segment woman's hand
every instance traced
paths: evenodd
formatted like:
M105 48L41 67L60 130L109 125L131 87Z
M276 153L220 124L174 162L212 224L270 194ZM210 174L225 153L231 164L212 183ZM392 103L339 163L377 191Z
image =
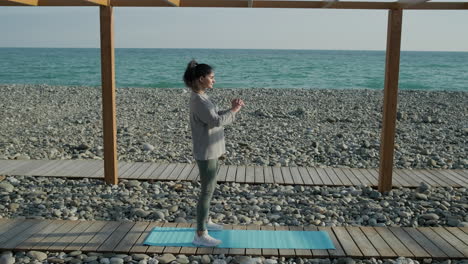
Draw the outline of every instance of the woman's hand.
M242 99L235 99L231 101L232 107L232 109L231 110L236 113L244 106L245 106L245 105Z

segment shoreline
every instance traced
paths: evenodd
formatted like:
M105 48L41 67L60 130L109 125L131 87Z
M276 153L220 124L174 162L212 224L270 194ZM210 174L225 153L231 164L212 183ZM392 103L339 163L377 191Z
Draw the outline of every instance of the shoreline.
M381 110L383 91L370 89L342 90L281 89L275 88L249 89L215 89L208 93L221 109L229 106L229 98L242 97L247 105L240 113L235 123L225 127L227 150L225 164L236 164L274 166L327 166L357 168L377 168L379 163ZM0 85L0 96L5 99L0 102L6 121L1 128L0 141L0 159L102 159L101 90L97 87L33 85ZM398 99L399 103L395 155L395 168L427 168L468 169L468 106L468 92L448 91L412 91L400 90ZM121 88L116 91L118 152L119 160L193 163L191 151L191 136L188 124L188 90L180 88Z

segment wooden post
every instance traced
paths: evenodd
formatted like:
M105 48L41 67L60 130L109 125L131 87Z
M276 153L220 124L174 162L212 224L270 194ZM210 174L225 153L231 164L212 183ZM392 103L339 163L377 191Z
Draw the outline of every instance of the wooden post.
M388 19L387 44L385 74L383 110L383 120L381 137L380 158L380 165L378 187L379 191L383 192L391 190L392 186L392 178L394 151L395 130L397 110L398 85L399 75L400 54L401 40L402 16L402 9L396 10L389 10Z
M114 47L113 14L112 6L100 6L100 21L101 43L101 56L102 90L103 122L104 161L104 178L106 183L113 184L118 184L117 154L116 127L116 114L115 91L115 68Z

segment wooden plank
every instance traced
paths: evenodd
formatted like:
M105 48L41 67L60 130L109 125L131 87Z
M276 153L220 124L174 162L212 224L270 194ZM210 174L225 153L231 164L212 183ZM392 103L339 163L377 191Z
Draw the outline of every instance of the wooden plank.
M404 244L386 227L375 227L375 229L379 234L392 249L396 254L398 256L402 256L407 258L411 258L415 257L411 252L410 250L406 248Z
M159 163L150 163L150 166L138 176L138 179L145 180L149 178L150 176L160 165Z
M194 167L190 173L187 179L187 180L191 181L195 181L198 177L199 179L199 170L198 165L195 164Z
M468 5L464 2L428 2L413 4L394 2L371 2L351 1L331 3L325 3L322 1L306 1L270 0L254 1L249 5L249 1L231 0L225 0L221 1L213 0L111 0L111 6L122 7L205 7L246 8L250 7L255 8L284 8L307 9L320 9L324 8L343 9L360 9L381 10L396 9L419 10L464 10L468 9ZM16 6L33 5L37 3L38 6L94 6L99 5L106 6L107 2L103 0L7 0L0 0L0 6Z
M284 183L290 185L295 184L293 180L292 176L290 172L289 167L280 167L283 177Z
M246 249L244 248L230 248L228 254L231 255L245 255ZM246 226L233 225L232 228L232 229L239 230L246 230Z
M354 185L352 181L348 178L346 174L342 173L344 172L339 169L335 168L328 168L333 171L338 178L342 183L345 186L352 186Z
M75 172L74 176L79 177L88 177L91 175L92 175L102 168L102 164L100 161L94 160L92 161L87 161L83 162L83 166L79 171Z
M363 255L363 256L370 257L380 257L380 256L379 252L375 249L371 241L368 240L367 237L362 231L359 227L346 227L346 229Z
M460 176L461 176L461 178L468 182L468 170L455 169L452 169L448 170L442 170L452 174L456 174Z
M398 256L393 250L385 241L373 227L360 227L361 231L365 234L367 238L375 248L378 252L381 257L386 258L397 258Z
M324 184L320 176L315 169L316 168L311 167L307 167L307 169L315 185L322 185Z
M60 165L57 166L57 167L50 171L46 174L44 175L51 176L61 176L65 175L68 170L70 166L71 166L76 162L73 160L64 160L66 161L62 161Z
M262 166L255 166L254 170L255 178L255 183L261 184L265 183L264 171Z
M370 171L366 169L358 169L372 184L372 186L377 186L378 184L378 174L379 173L375 174L370 173ZM392 178L392 187L396 183L401 186L401 183L397 182L396 181L396 180ZM393 175L392 176L393 178Z
M418 171L406 169L403 169L399 171L408 176L418 179L419 179L419 183L423 182L431 186L435 187L440 186L440 183L436 182L430 178L426 177L418 172Z
M20 170L32 161L30 160L18 160L20 161L15 160L13 161L9 161L6 166L1 169L0 170L0 174L5 175L13 175L18 174L14 171L18 170ZM30 169L29 171L33 171L45 165L51 161L45 160L43 161L35 167Z
M228 168L228 166L224 165L220 165L220 166L217 176L217 181L220 182L225 182L226 180Z
M355 185L369 185L369 184L368 180L360 175L359 176L354 173L353 172L351 169L345 168L341 168L341 170L353 181L358 183Z
M416 182L411 178L407 178L401 177L398 173L398 169L394 169L392 174L393 180L394 178L396 182L402 184L399 186L405 187L409 187L418 186L418 183ZM378 174L379 172L375 170L372 170L372 173L378 177Z
M146 254L162 254L165 248L164 246L149 246L146 252ZM162 227L166 226L167 223L163 223L159 225L157 225Z
M31 247L32 250L47 250L58 240L68 233L72 228L80 222L78 221L72 221L60 220L63 224L59 227L55 229L51 232L47 234L47 236L42 239L42 240Z
M313 180L308 171L307 168L303 167L299 167L298 169L299 173L300 174L305 185L314 185L314 184Z
M312 258L313 256L312 251L309 249L295 249L295 256L298 257L303 257ZM294 231L303 231L304 229L304 227L300 226L291 226L290 225L289 230ZM305 230L308 231L310 230ZM325 251L326 253L326 250ZM328 254L327 255L328 257Z
M455 249L459 252L461 253L462 257L468 257L468 245L464 243L464 241L468 244L468 240L461 240L456 236L454 235L445 228L443 227L432 227L431 230L440 237L441 237Z
M403 230L411 236L418 244L424 248L424 250L430 254L432 258L447 258L448 256L442 251L431 241L427 238L415 228L411 228L403 227Z
M350 235L345 227L331 227L334 232L341 245L347 256L352 257L362 257L363 255L351 236Z
M71 251L80 250L89 243L91 239L97 235L98 235L101 230L103 229L107 222L105 221L89 221L90 224L86 230L80 234L79 235L75 240L64 249L66 252Z
M274 183L280 184L284 184L284 182L281 169L279 168L281 167L272 167L272 168Z
M456 170L444 170L440 169L442 170L431 170L431 171L433 174L438 173L444 175L451 175L455 178L457 178L462 186L468 186L468 177L466 177L462 176L461 172L459 173L456 172Z
M139 253L143 254L146 253L149 247L150 246L144 245L144 241L145 241L147 237L153 229L153 228L157 226L161 226L163 224L155 222L152 222L148 224L148 225L132 247L130 251L130 252L135 253Z
M74 241L82 233L87 229L88 229L92 222L88 221L77 221L78 223L66 234L65 234L59 239L52 244L48 249L52 251L62 251Z
M169 180L169 177L172 172L173 172L177 165L178 164L173 163L169 163L166 168L160 174L157 178L159 180Z
M133 179L138 179L144 171L148 169L152 164L153 163L147 162L141 162L137 163L139 164L138 168L129 175L128 178Z
M238 166L237 170L236 181L236 182L241 183L254 183L255 181L255 171L253 166ZM242 177L244 173L243 172L242 168L245 168L245 175L246 176ZM237 176L242 175L239 177Z
M412 187L419 186L421 182L425 182L423 181L425 180L418 177L420 176L410 175L406 173L401 169L397 169L393 171L396 174L402 178L403 178L408 182L412 183L414 185L411 185Z
M139 162L131 162L131 167L130 167L125 171L123 173L123 171L119 173L119 175L120 173L119 178L125 179L124 178L128 179L135 178L131 176L136 172L134 171L138 170L141 166L142 164Z
M184 168L185 166L185 164L183 164L177 163L173 171L169 174L167 179L170 180L177 180L177 179Z
M148 178L149 179L155 179L153 180L159 179L160 175L162 174L169 164L160 164L160 166L154 170Z
M310 250L310 254L311 254L316 258L328 258L329 256L329 252L328 250L320 249L312 249L314 250ZM318 228L314 226L307 226L303 228L305 229L303 230L308 231L318 231Z
M363 184L353 175L355 174L350 173L346 173L343 169L337 168L333 168L333 169L340 179L342 179L343 182L345 178L349 179L345 182L350 182L350 185L354 186L358 186L361 184Z
M278 249L279 253L280 256L283 257L289 258L290 257L295 257L295 250L293 249ZM287 226L276 226L275 229L277 231L289 231L289 227Z
M365 183L365 185L370 186L376 186L376 183L372 181L372 178L368 178L367 175L364 175L361 170L357 169L349 169L357 178L361 180L361 182Z
M26 230L30 227L38 223L38 220L26 219L27 220L15 222L15 225L10 227L10 229L6 232L4 232L0 238L0 244L2 244L8 241L13 238L17 235Z
M399 227L388 227L388 231L389 230L400 240L402 244L406 246L411 253L415 256L420 257L429 258L432 256L424 250L424 248L419 245L417 241L412 238L405 230Z
M51 222L49 221L44 221L36 220L32 225L22 231L22 232L18 233L3 243L1 245L2 250L13 250L15 249L17 245L21 244L22 242L26 240L40 230L45 227Z
M278 249L262 249L262 255L266 257L269 256L279 256L279 254ZM272 226L260 226L261 230L274 230L274 227Z
M464 255L446 241L432 229L429 227L422 227L416 229L423 234L428 238L440 249L448 256L450 256L450 258L462 258Z
M454 236L458 238L459 240L464 242L464 246L468 246L468 231L467 233L463 232L464 231L459 228L451 227L446 227L444 228ZM466 250L461 251L464 253L465 251Z
M343 184L343 183L337 175L331 168L324 168L324 170L327 175L333 183L334 185L338 186L342 186Z
M185 164L184 168L183 169L177 179L179 181L183 181L187 180L188 177L194 166L193 164Z
M135 162L131 162L119 161L119 167L118 165L119 174L119 178L123 178L121 179L127 178L127 172L132 170L137 164Z
M229 254L229 248L214 248L212 254L218 255L223 254L225 255ZM223 225L223 228L226 230L232 230L233 228L233 226L231 225ZM194 223L193 227L196 227Z
M304 185L304 182L300 173L298 169L298 167L289 167L290 173L292 177L293 181L295 185Z
M103 244L112 233L115 230L119 227L121 223L117 221L108 221L104 226L97 234L93 236L91 240L89 240L87 244L81 248L81 251L89 252L90 251L97 251L101 244Z
M227 174L226 176L226 180L224 181L229 182L235 182L236 180L236 174L237 166L233 165L229 165L228 168Z
M6 219L0 218L0 237L4 235L2 234L5 233L15 226L18 225L26 219Z
M180 250L179 254L189 255L193 255L196 254L197 248L195 247L182 247ZM194 228L194 229L196 228L196 224L190 223L181 223L179 226L181 227ZM213 249L216 250L216 249L217 248Z
M4 173L0 172L0 174L15 175L28 175L27 173L41 166L47 162L48 161L42 160L29 160L29 161L24 163L23 165L19 166L7 171L7 173Z
M80 163L80 160L72 160L72 164L71 164L65 169L60 172L61 175L60 176L66 177L70 177L76 175L76 174L81 166L82 163L86 163L86 161L81 161Z
M46 171L50 170L56 163L56 161L52 160L50 160L41 166L30 172L30 175L35 176L42 176L43 172Z
M334 251L333 249L327 250L328 254L332 257L344 257L347 255L346 254L342 246L331 227L318 227L318 230L327 232L335 247ZM316 253L313 249L312 252L314 255L314 257Z
M450 178L442 177L438 177L430 173L426 170L417 170L418 173L425 176L426 177L438 182L443 183L443 186L456 186L457 184L456 182L451 180ZM457 188L459 186L458 184Z
M98 249L97 251L102 252L113 252L115 247L119 244L123 237L127 236L126 235L131 229L135 224L134 222L122 222L119 226L107 239Z
M103 179L104 177L104 165L102 162L99 166L99 170L98 170L92 174L88 176L90 177L88 178L96 178Z
M331 180L328 176L323 168L314 168L321 179L324 185L331 186L333 186L333 182Z
M265 183L274 183L273 172L271 167L269 166L265 167L263 167L264 171Z
M52 232L57 229L64 225L66 221L52 220L54 221L49 221L48 225L45 227L37 231L35 234L24 241L21 244L17 245L15 250L21 250L28 251L32 249L35 245L39 243L45 238Z
M453 187L462 187L467 185L467 183L460 177L457 176L459 175L453 175L449 173L445 173L441 171L443 170L425 170L425 172L430 174L437 178L441 179L444 178L449 178L454 183Z
M123 253L130 253L133 246L149 224L149 222L136 222L131 229L121 240L115 247L112 252Z
M246 248L245 253L246 255L251 256L261 256L262 254L262 253L261 249L256 248L254 249L250 248ZM260 230L260 225L251 224L246 226L246 230ZM263 172L263 167L255 167L257 168L261 168Z
M167 246L166 246L163 251L164 254L168 253L176 255L180 253L181 247ZM179 224L177 223L166 223L165 222L164 227L178 227Z

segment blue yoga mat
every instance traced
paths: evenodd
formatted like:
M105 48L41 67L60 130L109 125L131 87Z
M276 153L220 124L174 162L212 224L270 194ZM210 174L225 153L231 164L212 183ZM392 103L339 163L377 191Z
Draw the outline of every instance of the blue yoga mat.
M327 232L323 231L278 231L256 230L224 230L220 231L210 231L209 235L222 241L218 248L256 248L289 249L335 249L335 248ZM196 247L192 243L195 232L194 228L157 227L156 227L155 227L148 236L144 243L145 245L158 246L192 247Z

